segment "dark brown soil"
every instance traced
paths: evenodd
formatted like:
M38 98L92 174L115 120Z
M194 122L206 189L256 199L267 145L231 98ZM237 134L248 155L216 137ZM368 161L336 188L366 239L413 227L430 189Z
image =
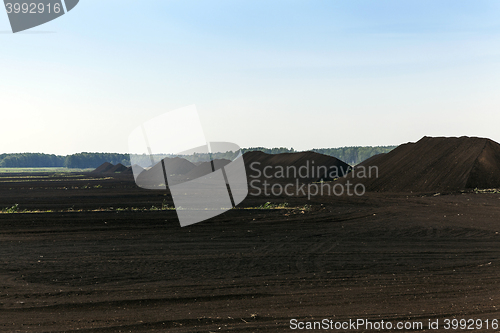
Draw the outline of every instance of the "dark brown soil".
M335 321L362 319L393 321L408 320L424 321L439 319L442 331L443 319L500 319L500 193L461 193L433 196L369 193L362 197L316 197L309 201L305 198L248 197L240 207L256 207L268 201L282 204L285 199L293 209L270 210L260 209L236 209L207 221L184 228L179 227L175 211L150 209L170 202L168 193L138 189L129 176L101 177L89 174L47 177L43 174L28 175L46 178L25 178L28 174L0 174L0 209L18 204L21 210L53 210L53 212L0 214L0 332L283 332L290 331L290 319L307 320L331 319Z

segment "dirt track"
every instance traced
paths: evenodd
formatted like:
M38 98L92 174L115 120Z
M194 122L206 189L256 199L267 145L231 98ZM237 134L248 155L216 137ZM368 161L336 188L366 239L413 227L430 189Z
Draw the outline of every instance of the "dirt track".
M22 182L15 175L8 183L4 173L0 185L0 209L17 203L21 209L65 210L64 212L0 214L0 332L144 332L149 331L187 332L230 331L257 332L290 331L290 319L309 320L328 318L337 321L360 318L387 321L440 319L441 326L445 318L500 319L500 195L474 193L432 196L393 194L368 194L361 198L318 197L309 202L302 198L287 199L291 207L313 206L310 210L297 209L275 210L237 209L208 221L184 228L179 227L174 211L116 211L116 208L160 206L169 197L162 193L137 189L132 181L125 179L80 180L93 178L87 175L70 180L56 177ZM283 202L284 198L259 198L249 197L242 206L257 206L267 201ZM71 208L88 210L84 212L65 211Z

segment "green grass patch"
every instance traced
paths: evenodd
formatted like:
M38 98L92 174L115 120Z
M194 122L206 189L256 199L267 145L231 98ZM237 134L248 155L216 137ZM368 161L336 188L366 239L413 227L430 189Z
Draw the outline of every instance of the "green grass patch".
M119 212L142 211L164 211L183 210L186 208L172 206L164 200L161 204L148 207L105 207L93 209L76 209L72 207L67 209L58 210L38 209L31 210L27 209L21 209L18 204L0 209L0 214L37 213L61 213L84 212ZM247 207L237 208L235 209L276 210L288 210L304 212L306 211L310 211L312 206L307 204L299 206L290 206L287 202L281 203L277 203L265 202L267 203L254 207ZM221 210L231 210L231 208L221 208Z
M481 189L475 188L474 191L474 193L489 193L496 194L500 193L500 189Z
M50 167L28 168L1 168L0 166L0 173L61 173L65 174L73 172L89 172L95 170L92 168L74 168L54 167Z
M286 202L278 204L273 203L269 202L266 202L266 203L260 206L256 207L256 209L284 209L288 208L289 204Z
M150 207L120 207L116 208L112 207L106 207L94 209L76 209L73 207L66 209L59 210L37 209L32 210L26 209L21 209L18 204L0 209L0 214L33 213L51 213L55 212L57 213L80 212L108 212L113 211L117 212L134 211L161 211L176 210L175 206L171 206L164 200L162 204L157 206L153 205Z
M245 207L241 209L248 209L277 210L281 210L285 209L294 210L308 211L311 209L311 205L306 204L301 206L290 206L289 203L285 202L281 203L275 203L267 202L259 206L253 207Z

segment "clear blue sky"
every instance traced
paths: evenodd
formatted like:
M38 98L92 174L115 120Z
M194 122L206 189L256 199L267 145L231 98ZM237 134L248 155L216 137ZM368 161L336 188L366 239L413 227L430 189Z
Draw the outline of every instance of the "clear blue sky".
M389 145L415 141L424 136L482 136L500 142L500 1L399 1L355 0L333 1L253 1L82 0L72 11L58 19L23 33L11 34L6 11L0 11L0 109L1 115L0 152L39 152L65 154L86 151L127 152L127 138L132 129L145 120L186 105L197 104L208 140L229 141L242 146L284 146L299 149L361 145Z

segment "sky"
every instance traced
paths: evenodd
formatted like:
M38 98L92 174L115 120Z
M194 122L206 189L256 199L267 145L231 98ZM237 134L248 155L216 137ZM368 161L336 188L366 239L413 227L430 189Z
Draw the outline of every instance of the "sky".
M141 123L172 110L196 104L207 140L232 142L242 147L292 147L297 150L343 146L396 145L419 140L422 136L480 136L500 142L500 10L500 1L422 0L349 0L259 1L82 0L72 11L53 21L26 31L13 34L5 11L0 11L0 153L37 152L65 155L80 152L128 152L128 135ZM164 124L167 130L177 124Z

